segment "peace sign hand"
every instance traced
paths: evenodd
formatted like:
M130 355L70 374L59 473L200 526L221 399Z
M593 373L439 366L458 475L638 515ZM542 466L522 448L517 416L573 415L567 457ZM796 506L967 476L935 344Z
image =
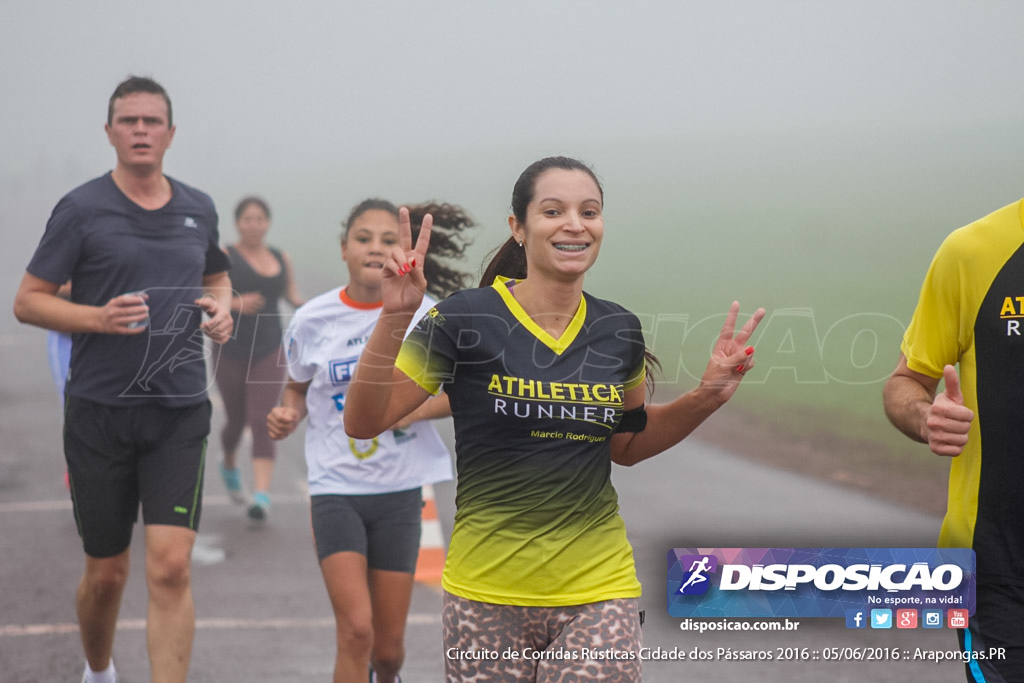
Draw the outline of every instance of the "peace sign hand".
M733 301L721 332L712 350L712 354L701 380L700 387L711 394L722 404L728 401L735 392L745 373L754 366L754 348L746 344L765 315L765 308L758 308L739 332L734 334L740 306L739 302Z
M392 248L383 267L382 284L383 313L415 313L421 304L427 285L423 270L430 239L432 223L432 215L426 214L423 219L415 247L412 246L412 236L411 223L408 208L402 207L399 211L399 244Z

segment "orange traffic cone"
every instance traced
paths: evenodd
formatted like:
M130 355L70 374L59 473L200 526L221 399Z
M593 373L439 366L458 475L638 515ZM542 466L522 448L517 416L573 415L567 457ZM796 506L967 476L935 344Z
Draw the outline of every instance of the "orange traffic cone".
M422 515L422 522L420 548L415 573L415 580L428 583L440 583L445 562L445 549L442 531L438 516L432 485L428 484L422 487L424 503Z

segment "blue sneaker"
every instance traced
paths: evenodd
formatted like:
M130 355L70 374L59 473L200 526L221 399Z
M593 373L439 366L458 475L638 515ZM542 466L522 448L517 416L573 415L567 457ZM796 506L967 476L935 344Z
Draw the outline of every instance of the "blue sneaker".
M238 468L227 469L222 461L219 465L220 473L229 497L236 504L243 505L247 502L247 498L245 488Z
M252 503L248 510L248 516L250 520L260 523L265 522L269 514L270 504L270 497L268 492L262 491L256 491L252 497Z

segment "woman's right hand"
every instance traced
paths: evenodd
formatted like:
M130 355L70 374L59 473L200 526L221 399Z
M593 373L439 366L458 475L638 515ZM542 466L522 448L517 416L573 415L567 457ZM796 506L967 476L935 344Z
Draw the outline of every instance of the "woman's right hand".
M403 207L399 211L399 245L393 247L384 266L382 277L383 313L415 313L421 304L426 288L426 281L423 268L429 243L433 217L427 213L423 218L416 245L412 246L410 216L407 208Z
M267 416L267 426L270 437L275 440L280 440L285 438L295 431L301 418L297 410L293 408L282 406L275 406Z

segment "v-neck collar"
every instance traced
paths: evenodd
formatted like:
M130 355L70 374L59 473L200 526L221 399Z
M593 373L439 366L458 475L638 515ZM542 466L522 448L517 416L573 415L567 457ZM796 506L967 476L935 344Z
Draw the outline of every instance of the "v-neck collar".
M572 343L582 328L586 315L586 300L581 294L580 303L573 317L560 337L556 339L536 323L525 311L510 290L507 283L513 280L499 276L492 285L514 317L542 343L558 355L562 354Z

